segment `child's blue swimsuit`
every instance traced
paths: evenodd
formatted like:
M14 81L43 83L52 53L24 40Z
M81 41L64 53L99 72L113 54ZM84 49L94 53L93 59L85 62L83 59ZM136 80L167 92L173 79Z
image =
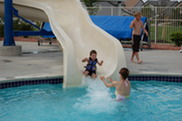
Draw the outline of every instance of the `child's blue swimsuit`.
M89 74L91 76L94 72L96 75L96 68L97 70L96 65L98 60L96 58L93 62L91 58L89 58L89 63L85 66L86 70L84 70L89 72L88 76Z

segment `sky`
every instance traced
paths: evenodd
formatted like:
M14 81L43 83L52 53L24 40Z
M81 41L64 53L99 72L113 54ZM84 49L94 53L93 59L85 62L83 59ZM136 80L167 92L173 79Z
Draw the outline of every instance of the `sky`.
M182 0L170 0L173 1L182 1ZM143 0L145 2L148 0Z

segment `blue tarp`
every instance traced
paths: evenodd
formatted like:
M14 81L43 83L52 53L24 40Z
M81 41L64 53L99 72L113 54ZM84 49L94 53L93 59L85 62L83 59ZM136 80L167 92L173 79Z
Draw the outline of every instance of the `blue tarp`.
M116 38L121 39L131 39L132 34L132 30L133 29L129 28L131 21L135 18L132 16L101 16L95 15L97 16L90 16L91 20L92 18L93 23L94 23L101 28ZM50 27L49 23L45 22L43 28L44 30L48 31L52 31ZM147 20L147 18L146 17L142 17L141 19L144 24ZM42 36L45 37L55 37L53 36Z
M93 22L98 26L116 38L121 39L121 38L124 39L128 39L128 38L130 39L132 35L132 29L128 26L130 26L132 20L133 22L134 18L133 16L100 16L96 15L98 16L90 16ZM146 17L142 17L141 19L144 24L147 20L147 18Z
M52 30L50 26L49 22L44 22L43 24L43 28L42 29L48 32L51 32ZM54 38L56 36L52 35L45 35L41 37L45 38Z

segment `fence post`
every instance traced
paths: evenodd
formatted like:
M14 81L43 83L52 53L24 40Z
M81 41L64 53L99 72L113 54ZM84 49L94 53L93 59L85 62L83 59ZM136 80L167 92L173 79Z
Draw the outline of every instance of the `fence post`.
M111 8L111 16L113 16L113 5Z
M157 42L157 17L155 17L155 45ZM155 7L155 16L157 16L157 7Z
M119 6L118 9L118 16L121 16L121 4L117 5Z

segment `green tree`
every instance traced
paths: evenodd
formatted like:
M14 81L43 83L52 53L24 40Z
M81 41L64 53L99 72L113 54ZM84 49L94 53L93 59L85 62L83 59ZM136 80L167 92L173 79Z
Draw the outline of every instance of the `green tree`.
M83 0L83 1L87 7L94 7L98 1L99 0Z
M99 0L83 0L84 4L85 4L90 15L96 15L98 10L98 3L97 5L98 1Z

